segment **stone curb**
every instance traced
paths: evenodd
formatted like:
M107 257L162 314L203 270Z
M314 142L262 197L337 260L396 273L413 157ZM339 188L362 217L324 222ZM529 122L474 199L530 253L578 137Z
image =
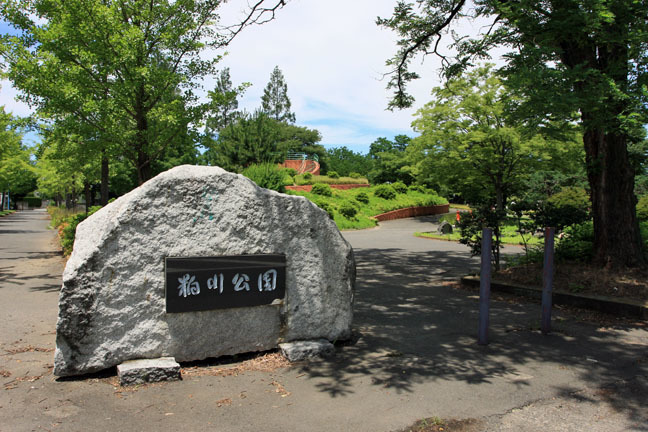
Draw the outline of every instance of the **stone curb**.
M604 296L579 294L570 293L560 290L553 290L552 295L553 304L569 305L608 313L618 315L648 319L648 302L642 302L637 300L625 299L616 299ZM491 291L505 292L541 300L542 296L542 287L526 286L494 280L491 280ZM465 276L460 279L462 284L468 286L479 286L481 279L477 276Z
M181 370L180 366L173 357L164 357L156 359L147 359L129 360L117 366L118 375L121 386L135 385L140 384L156 382L181 380Z
M291 362L296 362L306 360L311 360L319 358L327 358L333 356L335 353L335 348L332 343L325 339L319 339L317 340L293 341L294 342L283 343L279 344L282 355Z

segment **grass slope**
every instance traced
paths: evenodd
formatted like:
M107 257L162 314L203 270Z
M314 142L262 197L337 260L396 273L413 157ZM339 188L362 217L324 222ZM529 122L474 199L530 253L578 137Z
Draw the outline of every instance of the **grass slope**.
M376 226L377 222L373 217L386 212L408 207L447 204L447 200L433 193L410 190L405 193L397 194L394 199L389 200L374 196L375 187L344 190L331 190L333 196L329 197L301 191L289 191L288 194L304 196L324 209L329 208L339 229L362 229ZM357 209L357 214L351 218L343 216L339 210L349 203ZM366 194L369 199L368 203L359 202L357 198L359 194Z

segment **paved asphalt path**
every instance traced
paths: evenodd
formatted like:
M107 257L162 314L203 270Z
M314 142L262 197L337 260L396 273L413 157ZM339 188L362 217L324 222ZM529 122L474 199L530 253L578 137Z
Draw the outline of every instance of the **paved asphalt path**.
M411 233L434 229L432 219L422 218L388 222L375 229L343 233L355 249L358 271L354 343L340 345L333 359L262 372L245 370L234 373L186 375L182 381L124 389L117 387L114 372L58 381L51 375L58 292L63 261L53 241L56 233L45 228L48 222L44 211L20 212L0 219L0 432L49 430L72 431L379 431L401 430L420 418L474 419L453 431L648 431L648 332L645 322L607 321L603 324L586 320L587 314L568 310L556 310L555 333L545 337L539 333L540 305L508 298L492 299L490 345L476 345L478 299L475 292L456 288L456 278L479 266L460 244L415 238ZM197 370L212 370L207 363L199 364Z

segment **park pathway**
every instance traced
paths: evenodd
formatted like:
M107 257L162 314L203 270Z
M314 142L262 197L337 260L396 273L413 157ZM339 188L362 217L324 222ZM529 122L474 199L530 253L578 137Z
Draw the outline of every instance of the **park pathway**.
M354 247L358 272L355 308L355 342L340 346L335 358L266 372L246 370L228 373L201 363L180 381L123 389L117 386L114 372L58 381L51 375L58 293L63 260L53 242L55 233L48 229L44 211L22 212L0 219L0 432L47 430L76 431L250 431L397 431L424 417L476 419L466 431L648 431L648 333L645 322L614 321L590 322L586 314L556 308L555 333L543 337L538 330L540 305L506 298L492 300L490 345L476 345L478 299L474 292L456 287L456 277L478 266L465 247L452 243L414 238L412 232L431 230L432 220L421 218L387 222L372 230L343 233Z
M0 218L0 316L2 316L0 336L0 353L5 354L0 359L0 368L7 372L4 360L7 360L6 352L14 352L16 356L9 356L13 361L10 367L12 371L9 380L25 375L36 376L48 371L52 361L52 354L54 347L54 332L57 315L58 292L61 284L60 279L64 262L61 252L55 241L56 231L48 229L49 217L43 209L19 212Z

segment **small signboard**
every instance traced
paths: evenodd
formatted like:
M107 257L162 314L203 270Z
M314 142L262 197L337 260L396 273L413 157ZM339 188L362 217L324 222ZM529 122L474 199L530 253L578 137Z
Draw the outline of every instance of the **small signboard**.
M208 257L166 257L165 262L166 282L165 286L166 312L173 313L199 311L218 309L256 306L268 304L285 296L285 276L286 260L285 255L273 254L226 256Z

